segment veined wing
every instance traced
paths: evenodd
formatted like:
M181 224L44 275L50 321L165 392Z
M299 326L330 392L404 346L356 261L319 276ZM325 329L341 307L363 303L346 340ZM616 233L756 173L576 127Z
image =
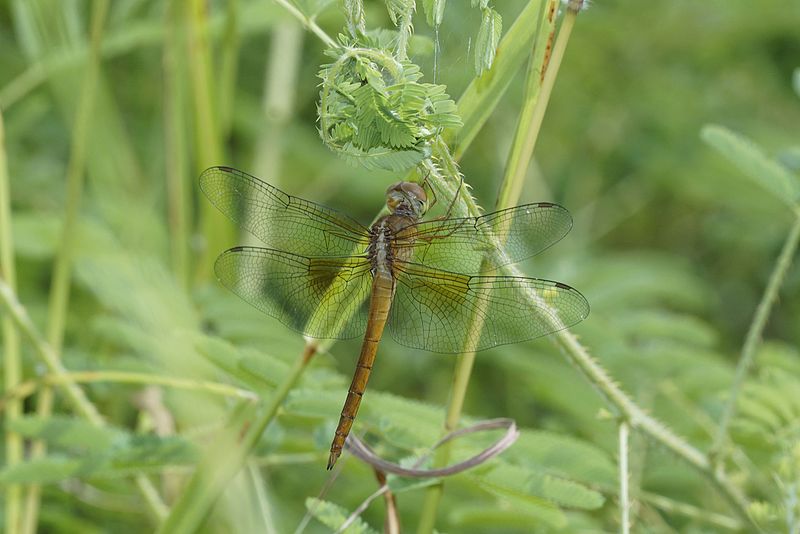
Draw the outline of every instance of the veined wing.
M200 175L200 188L214 205L230 218L252 233L271 248L286 250L302 255L317 256L344 256L363 251L369 241L369 230L358 222L337 211L303 199L289 195L251 175L229 167L211 167Z
M329 339L346 339L362 336L367 325L368 301L372 279L369 273L370 265L366 257L359 256L311 258L276 250L252 247L236 247L221 254L215 263L215 272L222 283L247 302L291 328L310 337Z
M404 345L436 352L463 352L468 349L481 350L504 344L520 342L543 336L573 325L586 318L589 312L588 302L577 290L564 284L547 280L508 276L471 276L433 269L417 264L398 262L395 266L397 286L388 324L391 335L398 342Z
M410 261L443 270L477 274L481 271L481 260L488 255L491 261L487 264L490 269L521 261L539 253L563 238L572 227L572 218L566 209L554 203L542 202L518 206L477 217L424 221L411 226L410 231L416 230L416 240L411 244L400 242L396 246L414 246L414 252Z

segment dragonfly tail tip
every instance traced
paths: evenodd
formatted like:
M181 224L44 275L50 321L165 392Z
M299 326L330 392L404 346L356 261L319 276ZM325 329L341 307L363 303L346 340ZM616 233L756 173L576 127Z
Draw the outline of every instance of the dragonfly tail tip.
M328 462L327 466L327 470L331 470L334 466L339 456L339 453L333 452L331 452Z

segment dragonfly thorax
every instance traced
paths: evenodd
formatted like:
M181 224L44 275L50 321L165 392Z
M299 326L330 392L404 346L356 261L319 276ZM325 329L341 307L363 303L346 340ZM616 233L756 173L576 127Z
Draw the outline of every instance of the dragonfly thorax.
M372 275L383 274L391 276L395 260L407 261L411 252L409 245L413 243L415 234L412 225L418 221L417 217L394 213L381 218L370 228L370 242L366 252L371 264Z

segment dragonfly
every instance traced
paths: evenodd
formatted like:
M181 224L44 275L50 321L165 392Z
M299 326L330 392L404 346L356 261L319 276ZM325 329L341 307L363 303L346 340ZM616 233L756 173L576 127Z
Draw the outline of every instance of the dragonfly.
M255 177L230 167L219 166L205 170L200 177L200 189L217 208L264 243L266 247L238 246L223 252L215 262L215 272L220 282L247 302L308 338L331 339L363 338L360 354L332 442L327 468L331 469L341 454L358 412L385 327L398 344L439 353L461 353L529 340L572 326L587 317L590 305L578 290L557 281L495 274L498 269L536 255L563 238L573 226L569 212L558 204L547 202L526 204L475 217L422 219L429 206L424 186L413 182L399 182L386 189L387 212L368 227L338 211L286 193Z

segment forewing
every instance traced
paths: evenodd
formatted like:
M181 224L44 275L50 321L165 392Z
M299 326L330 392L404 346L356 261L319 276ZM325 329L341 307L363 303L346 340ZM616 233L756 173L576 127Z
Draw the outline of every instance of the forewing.
M477 217L424 221L411 226L410 231L416 230L416 240L398 246L412 246L414 250L410 261L443 270L474 274L481 273L481 261L488 256L488 263L483 266L490 269L521 261L539 253L563 238L572 227L572 219L568 211L560 205L547 202L542 202L514 207Z
M371 288L371 279L368 260L362 256L310 258L276 250L251 247L236 247L225 252L216 260L215 271L220 281L247 302L291 328L313 338L334 339L347 339L363 335L367 321L368 298Z
M449 353L488 349L495 346L529 340L569 327L583 320L589 313L589 303L577 290L559 282L530 278L506 276L470 276L432 269L416 264L398 263L395 268L397 287L388 324L392 337L401 344L430 351Z
M369 240L369 229L347 216L327 207L287 194L251 175L229 167L211 167L200 175L200 188L214 205L229 217L261 240L271 248L290 251L301 255L318 256L343 256L363 252Z

